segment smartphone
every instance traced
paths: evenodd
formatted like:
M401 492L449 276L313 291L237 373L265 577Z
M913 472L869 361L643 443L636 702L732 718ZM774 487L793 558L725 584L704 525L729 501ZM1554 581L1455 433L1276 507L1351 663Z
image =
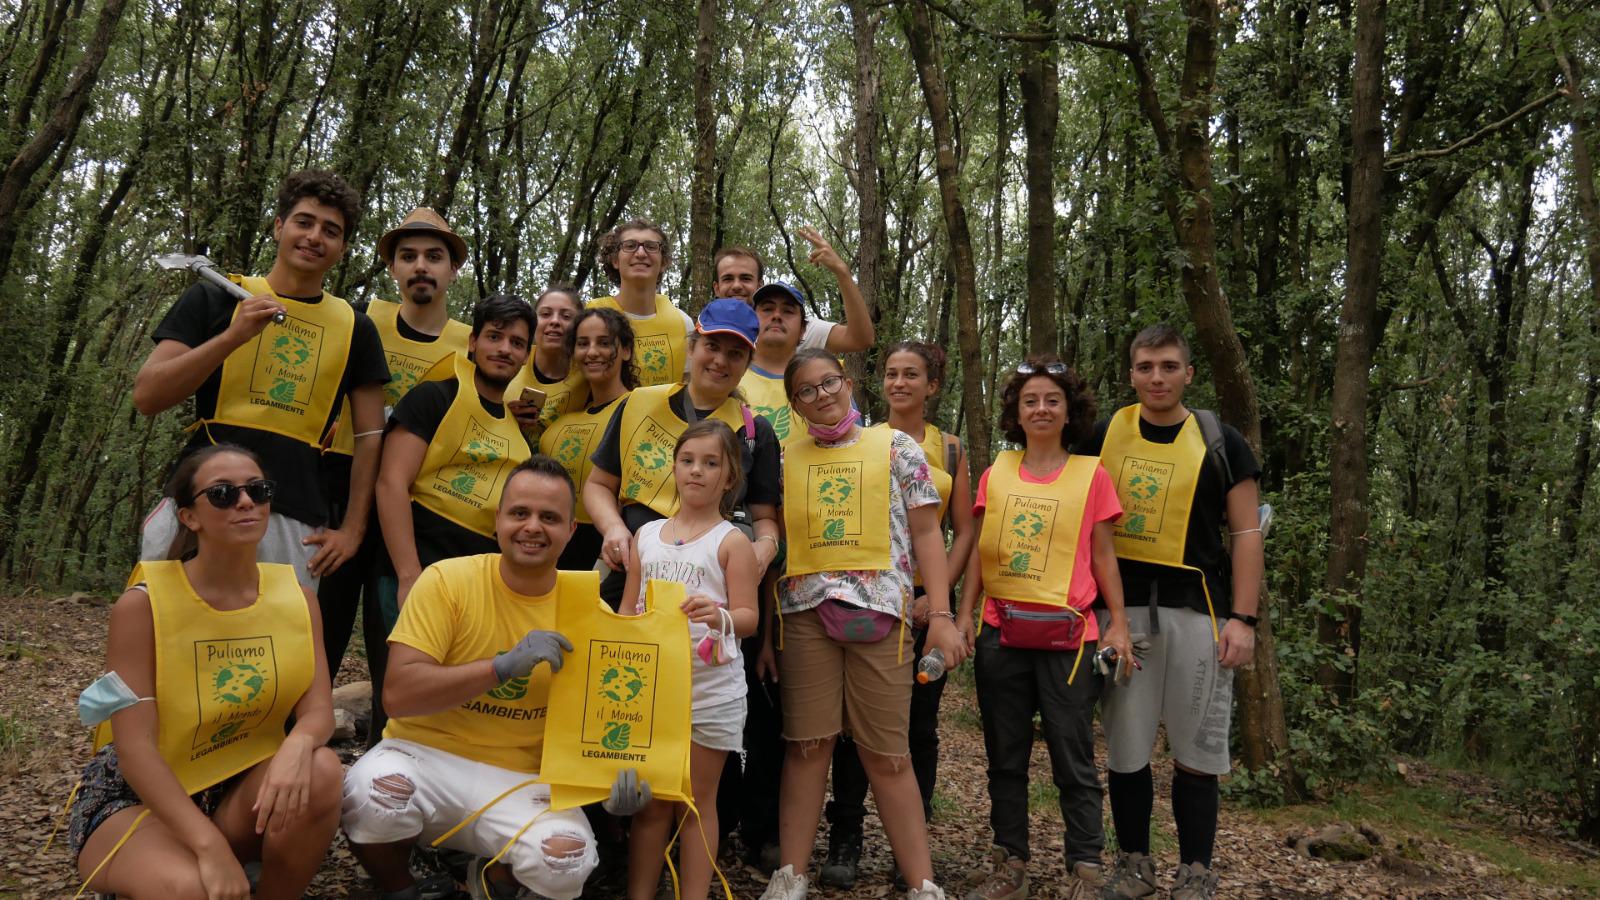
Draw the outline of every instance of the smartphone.
M522 391L520 397L520 401L525 404L533 404L542 407L546 401L547 397L546 393L542 390L536 388L526 387Z

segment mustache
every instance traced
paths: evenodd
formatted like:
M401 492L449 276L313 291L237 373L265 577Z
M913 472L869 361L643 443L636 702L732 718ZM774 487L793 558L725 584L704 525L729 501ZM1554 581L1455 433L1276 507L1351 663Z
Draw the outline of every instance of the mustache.
M437 287L437 281L430 276L426 275L419 275L409 279L406 286L412 286L425 283Z

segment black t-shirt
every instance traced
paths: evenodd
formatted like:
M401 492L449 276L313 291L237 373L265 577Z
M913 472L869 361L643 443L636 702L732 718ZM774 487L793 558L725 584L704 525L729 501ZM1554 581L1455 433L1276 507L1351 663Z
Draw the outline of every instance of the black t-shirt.
M411 504L414 540L420 563L424 568L438 560L500 551L496 540L465 528L412 500ZM456 378L446 380L423 382L408 392L394 409L385 430L401 427L430 443L457 395L461 385ZM477 398L484 411L497 417L504 416L504 405L487 400L478 393Z
M255 451L262 459L266 475L278 484L272 511L317 527L328 522L330 502L321 475L319 451L308 443L271 432L227 425L214 425L196 430L178 459L212 443L233 442ZM223 288L201 280L186 289L151 335L155 343L173 339L193 349L228 329L238 301ZM346 366L327 422L321 426L325 434L351 389L371 384L384 385L391 378L377 329L365 314L357 311ZM221 377L221 365L197 389L193 398L197 419L211 418L215 413ZM295 299L310 303L321 302L322 296Z
M754 416L754 453L745 440L744 425L740 425L736 430L740 447L741 467L744 476L738 505L761 504L777 506L782 502L781 462L779 443L770 423L762 416ZM620 477L622 473L620 441L621 422L627 402L626 398L619 402L591 459L597 468ZM637 532L644 524L664 517L641 502L622 506L623 519L630 531ZM689 402L687 390L680 390L669 399L669 407L682 421L690 421L685 411ZM714 410L696 410L696 420L713 416Z
M1215 614L1220 621L1231 612L1231 563L1222 540L1228 490L1242 481L1260 476L1261 470L1248 443L1234 427L1222 424L1224 449L1235 481L1225 487L1213 461L1208 456L1201 466L1187 528L1184 563L1204 571ZM1126 606L1148 606L1151 586L1155 585L1158 606L1207 611L1206 600L1200 586L1200 577L1194 571L1119 558ZM1154 425L1140 418L1140 436L1153 443L1169 444L1176 440L1184 423L1167 426ZM1108 419L1097 424L1092 434L1076 449L1080 454L1099 455L1110 423Z

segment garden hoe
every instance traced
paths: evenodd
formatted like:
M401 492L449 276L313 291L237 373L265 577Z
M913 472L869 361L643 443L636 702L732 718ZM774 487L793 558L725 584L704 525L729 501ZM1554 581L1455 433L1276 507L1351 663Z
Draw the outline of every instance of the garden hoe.
M242 287L229 279L206 256L173 253L153 257L154 262L164 269L175 270L188 270L205 279L221 287L239 300L249 299L252 295ZM286 318L285 313L280 312L271 317L275 323L282 324Z

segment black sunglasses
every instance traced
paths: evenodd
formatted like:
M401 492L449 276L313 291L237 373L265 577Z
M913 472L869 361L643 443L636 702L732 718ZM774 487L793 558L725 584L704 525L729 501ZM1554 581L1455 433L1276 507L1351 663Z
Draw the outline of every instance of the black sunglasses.
M1025 361L1016 366L1015 373L1022 375L1047 374L1061 376L1066 375L1070 368L1063 362L1052 362L1038 365Z
M275 494L275 482L265 479L257 479L242 485L227 483L214 484L199 492L217 509L228 509L235 505L242 490L256 505L270 503Z

